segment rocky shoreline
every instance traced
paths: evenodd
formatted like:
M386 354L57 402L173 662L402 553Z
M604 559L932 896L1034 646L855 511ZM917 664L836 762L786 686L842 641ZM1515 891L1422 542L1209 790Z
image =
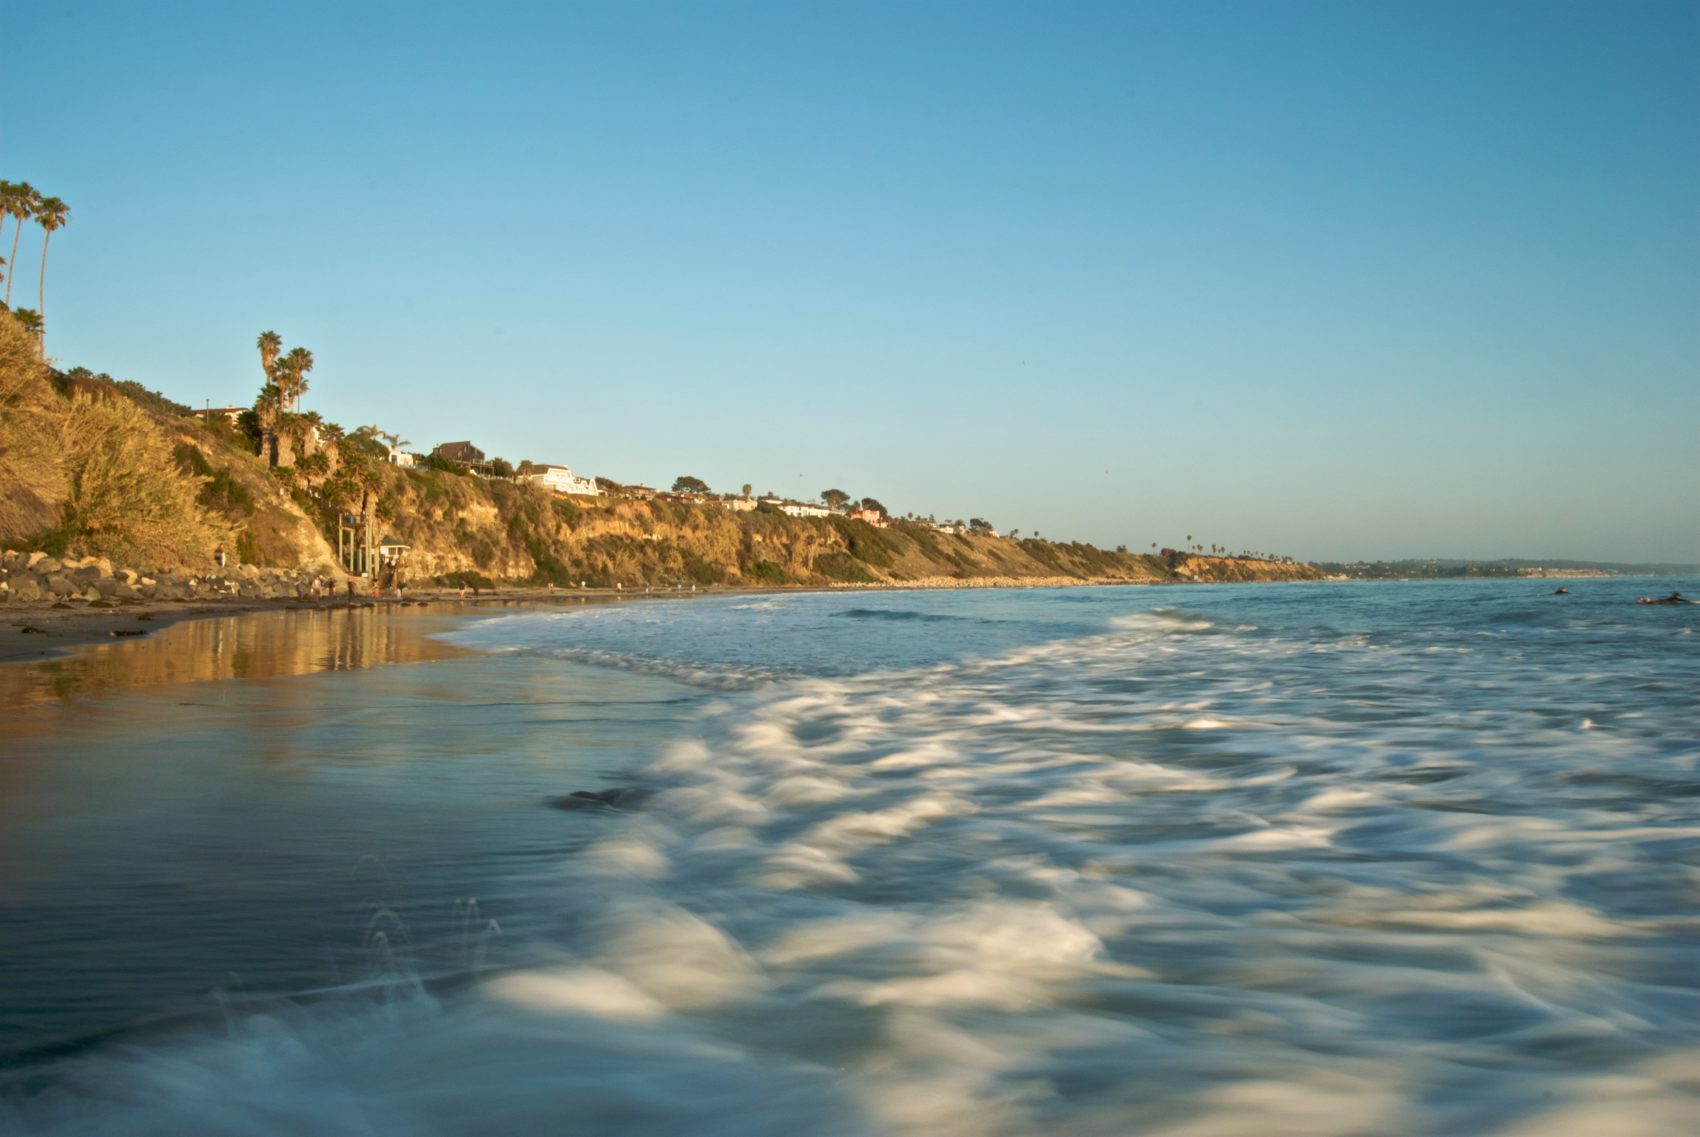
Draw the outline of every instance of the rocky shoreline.
M237 599L258 600L307 599L315 573L244 565L205 573L181 567L148 570L116 565L101 557L58 558L39 551L26 553L8 550L0 554L0 603L51 601L82 601L93 604L156 600Z

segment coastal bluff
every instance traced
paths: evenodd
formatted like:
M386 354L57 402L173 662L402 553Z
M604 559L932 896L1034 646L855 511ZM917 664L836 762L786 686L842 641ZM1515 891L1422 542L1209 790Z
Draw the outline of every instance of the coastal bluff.
M133 591L231 592L265 598L299 594L301 580L320 574L339 588L347 575L337 554L339 527L357 513L366 532L382 535L392 579L415 587L524 585L561 588L860 587L948 587L1052 584L1318 580L1324 575L1312 565L1284 560L1177 553L1158 556L1106 550L1087 544L942 531L926 522L895 520L880 526L839 513L805 517L710 497L566 496L544 486L452 468L390 465L369 429L343 434L312 463L273 467L260 457L252 435L221 415L201 414L137 385L48 367L21 326L0 312L0 550L7 550L0 601L125 599Z

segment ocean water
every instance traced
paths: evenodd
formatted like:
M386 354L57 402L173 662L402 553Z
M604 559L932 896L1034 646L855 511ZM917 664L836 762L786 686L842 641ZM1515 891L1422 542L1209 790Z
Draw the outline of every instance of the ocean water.
M1637 607L1634 596L1700 582L1523 581L732 596L524 613L426 627L440 647L373 668L80 692L75 682L12 716L0 781L0 1132L30 1134L1154 1135L1673 1135L1694 1132L1700 1099L1700 607ZM555 808L573 790L614 792L617 804Z

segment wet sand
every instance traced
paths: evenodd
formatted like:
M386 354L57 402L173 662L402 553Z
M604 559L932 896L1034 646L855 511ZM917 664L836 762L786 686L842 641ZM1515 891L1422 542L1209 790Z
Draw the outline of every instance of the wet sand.
M456 613L467 615L507 607L549 606L639 598L648 594L609 590L561 591L513 589L462 598L453 589L420 591L404 599L363 597L318 601L294 600L218 599L129 601L99 605L82 602L12 602L0 606L0 664L37 662L65 657L82 648L152 639L168 628L187 620L225 620L251 613L316 612L427 609L437 614Z

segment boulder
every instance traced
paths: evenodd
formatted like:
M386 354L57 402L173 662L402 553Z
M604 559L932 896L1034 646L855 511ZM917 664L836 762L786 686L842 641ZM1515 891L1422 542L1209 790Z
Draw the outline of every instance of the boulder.
M14 598L21 601L38 601L43 598L44 591L37 577L30 573L21 573L11 583L11 591Z
M56 573L43 578L43 586L48 593L57 597L66 597L78 594L81 590L76 584L62 574Z
M60 560L43 554L33 554L28 566L38 574L47 577L62 572L64 566Z

